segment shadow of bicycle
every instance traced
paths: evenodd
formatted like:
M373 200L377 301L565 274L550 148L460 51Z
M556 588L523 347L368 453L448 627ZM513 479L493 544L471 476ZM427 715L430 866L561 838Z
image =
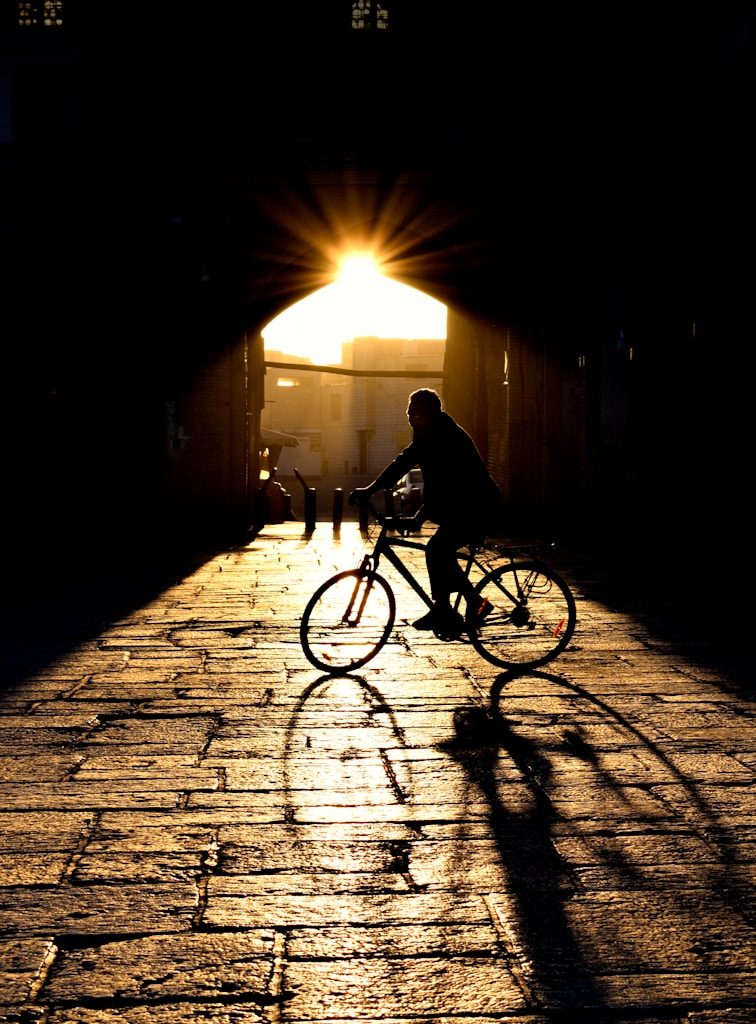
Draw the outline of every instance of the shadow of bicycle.
M674 762L637 724L601 698L557 675L536 671L500 674L490 689L490 704L458 707L453 714L454 737L444 746L485 799L505 881L505 891L490 898L501 922L504 940L536 1002L555 1007L631 1005L642 997L640 981L623 996L619 979L665 970L695 973L732 968L718 952L724 927L737 936L746 935L741 913L746 894L731 871L736 855L720 816ZM531 798L525 810L508 806L501 761L513 766L528 788Z

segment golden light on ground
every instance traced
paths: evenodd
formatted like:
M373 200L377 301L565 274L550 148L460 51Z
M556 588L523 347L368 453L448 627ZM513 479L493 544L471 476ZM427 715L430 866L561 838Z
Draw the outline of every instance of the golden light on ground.
M337 277L333 282L285 310L261 331L266 349L311 359L314 363L337 364L341 362L343 343L355 337L365 336L414 339L446 339L446 306L423 292L385 276L373 254L364 251L345 254L339 263Z

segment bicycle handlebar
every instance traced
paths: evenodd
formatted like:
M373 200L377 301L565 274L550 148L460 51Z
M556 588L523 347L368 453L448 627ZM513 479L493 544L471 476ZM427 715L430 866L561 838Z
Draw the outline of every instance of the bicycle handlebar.
M411 531L408 529L403 529L399 524L412 522L413 517L393 516L389 516L379 511L373 503L372 498L361 499L357 499L353 501L350 499L350 505L365 508L372 514L380 526L388 530L394 530L403 536L407 536Z

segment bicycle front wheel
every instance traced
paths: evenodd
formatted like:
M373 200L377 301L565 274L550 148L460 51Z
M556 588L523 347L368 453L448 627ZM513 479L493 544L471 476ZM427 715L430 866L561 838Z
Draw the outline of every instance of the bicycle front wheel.
M300 641L306 657L316 667L330 674L344 673L360 667L374 657L387 641L393 627L396 607L394 594L386 580L378 574L356 569L342 572L325 581L311 597L304 611L300 625Z
M489 662L505 668L534 668L554 659L565 649L573 634L576 622L576 607L574 598L566 582L546 565L531 561L500 566L485 576L476 587L481 600L487 599L493 607L482 621L474 621L472 614L468 615L467 625L473 646Z

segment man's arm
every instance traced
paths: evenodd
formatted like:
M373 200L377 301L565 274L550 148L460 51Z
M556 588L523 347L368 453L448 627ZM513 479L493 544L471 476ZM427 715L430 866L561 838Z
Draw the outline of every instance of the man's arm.
M372 483L363 487L356 488L349 494L349 500L351 504L367 500L375 494L392 486L407 472L417 464L411 445L403 450L379 475Z

